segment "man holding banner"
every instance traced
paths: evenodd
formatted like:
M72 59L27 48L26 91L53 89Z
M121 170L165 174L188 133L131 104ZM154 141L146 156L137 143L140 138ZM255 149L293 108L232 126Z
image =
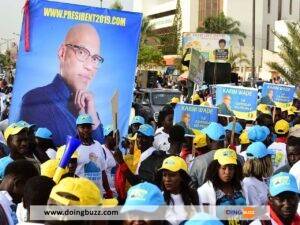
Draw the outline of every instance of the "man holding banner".
M103 140L103 131L101 122L96 111L95 102L92 93L88 91L88 87L95 75L103 59L100 55L100 38L95 28L89 24L79 24L72 27L68 32L58 51L58 56L60 64L60 70L51 83L45 86L36 88L28 92L23 96L21 109L20 118L32 124L49 128L54 134L53 140L56 145L60 145L64 144L66 135L76 135L76 117L80 114L89 114L93 120L93 137L101 143Z

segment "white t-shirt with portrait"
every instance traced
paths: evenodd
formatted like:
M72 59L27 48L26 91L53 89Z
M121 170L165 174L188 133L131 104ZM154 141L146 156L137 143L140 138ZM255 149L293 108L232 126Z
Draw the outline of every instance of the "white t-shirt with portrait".
M102 171L106 171L106 165L105 160L103 154L103 149L101 145L98 141L94 140L94 143L88 146L87 145L83 145L81 144L77 149L78 155L77 166L75 174L80 177L84 177L89 179L95 183L100 189L102 194L105 192L103 192L102 177Z
M281 142L273 142L268 148L269 150L273 150L275 153L274 157L273 155L272 158L273 170L275 171L280 168L284 166L288 163L287 158L286 148L286 144Z
M161 150L167 152L170 148L170 144L168 138L169 140L169 134L168 134L163 131L163 127L159 128L156 131L153 144L153 147L157 149L157 150Z

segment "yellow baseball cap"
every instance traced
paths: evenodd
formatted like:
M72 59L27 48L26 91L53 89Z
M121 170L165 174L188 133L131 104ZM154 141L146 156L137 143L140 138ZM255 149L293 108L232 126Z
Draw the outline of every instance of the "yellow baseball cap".
M237 165L237 155L235 151L228 148L222 148L224 149L219 149L215 152L214 156L214 160L216 160L218 161L220 165L225 166L223 165L233 164Z
M274 128L276 133L279 134L284 134L288 133L290 126L289 128L289 123L286 121L282 119L278 121L277 121Z
M170 103L172 103L176 104L180 102L180 99L178 97L174 97L172 98Z
M101 193L99 189L95 183L85 178L78 178L68 177L61 180L58 184L54 186L50 194L50 198L63 205L83 205L81 206L90 205L116 206L119 202L115 199L103 199ZM71 199L64 195L72 195L78 199Z
M205 101L200 104L202 106L210 106L209 102Z
M59 160L55 159L51 159L49 160L48 160L40 165L41 170L41 174L42 176L46 176L50 178L53 178L54 175L56 170L57 169L59 164ZM65 171L64 174L68 173L68 171L69 171L67 167L63 170Z
M264 104L259 104L257 107L257 111L258 111L264 114L271 114L270 107L269 109L268 105Z
M207 146L206 138L206 134L200 132L196 134L194 139L193 141L193 145L197 148L201 148Z
M295 115L295 112L290 109L289 108L288 113L289 117L291 115Z
M15 123L12 123L11 125L7 127L4 133L4 137L7 142L8 137L11 135L15 135L22 131L22 130L27 128L27 127L19 125Z
M61 146L57 149L56 158L58 160L60 160L62 158L65 151L66 146L64 145L62 146ZM71 158L75 159L74 158L78 159L77 158L79 157L79 153L76 151L72 154Z
M200 96L197 94L195 94L191 96L191 101L198 101L196 100L200 101Z
M177 156L171 156L167 158L163 161L162 167L158 170L160 170L164 169L169 170L173 172L176 172L180 170L184 170L186 173L188 170L188 168L186 163L181 157Z
M244 133L243 131L239 137L240 141L240 144L250 144L250 141L248 137L248 134L245 130Z

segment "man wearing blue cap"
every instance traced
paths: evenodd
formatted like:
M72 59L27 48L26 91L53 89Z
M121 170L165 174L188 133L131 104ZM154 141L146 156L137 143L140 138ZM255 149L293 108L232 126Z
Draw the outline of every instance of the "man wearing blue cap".
M104 193L104 189L108 197L112 197L112 192L109 186L107 176L105 170L106 170L106 166L103 149L101 145L98 141L94 140L92 136L92 129L93 121L90 115L84 114L80 114L76 120L78 137L81 141L81 145L77 149L78 155L78 165L75 174L80 177L85 177L91 180L98 186L102 193Z
M121 213L128 214L128 219L123 221L123 225L143 224L144 225L159 225L163 224L163 221L155 220L151 220L154 216L158 217L159 213L159 207L165 205L164 197L162 193L158 187L148 182L144 182L137 185L133 186L128 190L128 194L124 205L121 210ZM138 218L141 220L137 220L136 215L140 214L138 213L143 213L143 218ZM150 220L145 219L145 216L150 218Z
M270 217L271 223L269 222L256 220L250 224L253 225L262 225L266 224L277 225L300 225L300 217L297 213L297 211L299 200L299 189L297 185L296 180L294 176L288 173L282 172L278 174L271 177L269 187L269 199L270 213Z
M139 129L140 126L144 124L145 124L145 119L141 116L136 116L132 119L129 130L128 134L129 133L133 136L136 134Z
M38 128L36 132L35 133L35 149L34 153L35 155L41 163L43 163L48 160L51 159L55 159L56 155L56 148L52 140L52 133L49 129L45 128Z

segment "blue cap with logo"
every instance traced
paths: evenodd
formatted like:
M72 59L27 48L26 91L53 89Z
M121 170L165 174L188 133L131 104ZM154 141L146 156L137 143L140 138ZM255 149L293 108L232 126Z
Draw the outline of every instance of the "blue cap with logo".
M150 137L154 137L154 130L152 126L148 124L144 124L142 125L141 125L138 131L138 133L139 133L145 136Z
M265 144L261 142L255 142L248 146L248 147L246 151L247 157L247 158L251 158L251 157L259 159L264 157L268 155L274 155L274 152L271 150L266 148Z
M108 136L109 134L113 132L113 129L112 125L107 125L109 126L104 127L103 134L104 132L104 136Z
M202 129L203 134L204 133L210 138L216 141L220 141L225 139L225 131L224 127L220 124L215 122L211 122L206 128Z
M223 225L223 223L217 218L213 216L203 212L198 212L200 213L197 213L189 220L185 223L183 224L186 225Z
M93 124L93 121L91 116L87 114L82 114L80 115L79 115L76 121L76 125L89 124Z
M159 207L160 206L165 205L165 203L163 195L160 189L155 185L147 182L142 182L144 183L141 183L131 187L128 191L127 197L124 205L121 210L121 214L122 213L133 211L151 212L155 212Z
M281 172L271 177L269 187L269 191L271 196L276 196L279 194L283 192L289 192L300 193L299 189L297 185L296 178L292 175L288 173L284 172Z
M52 138L52 133L49 129L45 128L38 128L36 132L35 133L35 137L37 137L51 140Z
M239 122L236 122L235 127L234 133L239 134L241 134L243 130L243 128ZM226 132L227 131L232 131L233 129L233 124L235 123L231 122L225 127Z
M248 133L248 137L250 141L255 142L261 142L265 141L269 134L270 134L270 130L266 126L262 126L256 125L254 126L249 128Z
M21 120L17 122L16 125L20 127L31 128L37 126L34 124L30 124L25 121Z
M141 124L141 125L145 124L145 119L143 117L139 116L135 116L132 120L131 122L131 126L133 124Z

